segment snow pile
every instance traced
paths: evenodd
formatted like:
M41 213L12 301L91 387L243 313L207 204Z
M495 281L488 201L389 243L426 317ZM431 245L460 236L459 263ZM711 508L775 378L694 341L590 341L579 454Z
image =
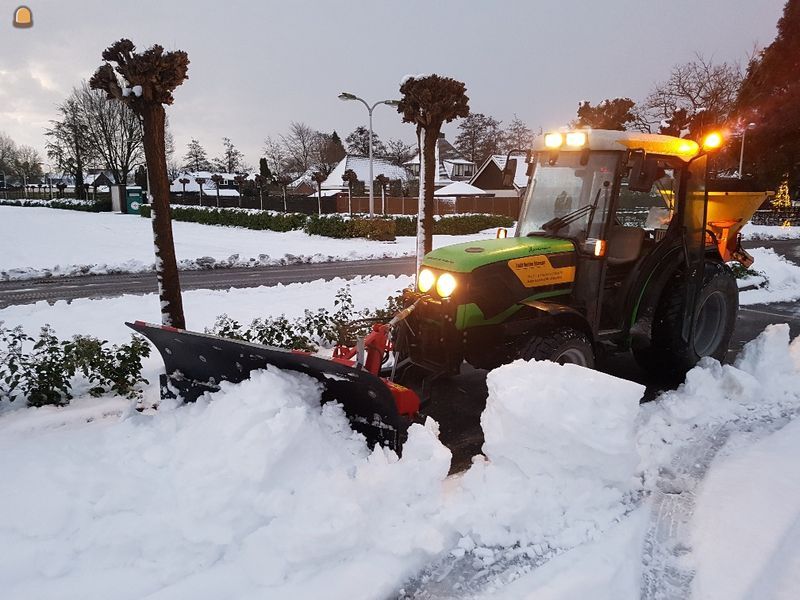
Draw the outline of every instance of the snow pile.
M749 251L755 260L752 269L762 274L766 280L762 288L740 292L740 305L749 305L763 303L792 301L800 298L800 267L778 254L773 249L757 248ZM759 282L764 279L755 276L752 282ZM749 283L746 279L744 283Z
M637 443L642 460L640 467L645 481L645 487L651 489L680 450L705 439L732 422L763 421L774 421L797 410L800 405L800 336L790 343L788 324L769 325L763 333L746 345L734 365L722 365L713 359L705 359L687 374L686 381L677 390L664 392L658 401L643 406L639 421Z
M571 547L594 536L626 512L626 496L636 487L635 470L638 461L634 441L634 422L644 388L638 384L573 365L560 366L554 363L517 361L490 372L487 382L489 394L481 422L485 437L484 452L486 459L477 458L462 480L462 496L457 503L462 515L455 523L462 535L483 546L505 546L542 544L560 548Z
M321 406L318 383L304 376L267 369L239 386L224 385L222 391L197 403L144 416L132 411L125 419L67 428L55 424L31 437L25 422L54 411L19 411L5 416L0 427L0 450L9 469L3 469L4 509L0 515L1 546L15 549L0 566L4 598L140 598L157 591L159 598L283 597L320 598L384 597L399 580L444 549L446 540L430 516L440 510L442 486L450 465L450 452L438 442L435 425L412 426L402 460L386 450L368 451L361 437L351 431L340 406Z

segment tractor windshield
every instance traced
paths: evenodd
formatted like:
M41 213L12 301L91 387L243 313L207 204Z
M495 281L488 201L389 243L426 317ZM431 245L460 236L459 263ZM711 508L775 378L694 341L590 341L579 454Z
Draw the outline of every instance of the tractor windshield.
M533 177L528 188L521 213L518 230L520 237L547 230L557 235L582 240L591 237L600 237L606 214L611 202L614 179L621 153L615 152L591 152L587 155L582 152L571 151L558 153L557 157L545 152L538 155Z

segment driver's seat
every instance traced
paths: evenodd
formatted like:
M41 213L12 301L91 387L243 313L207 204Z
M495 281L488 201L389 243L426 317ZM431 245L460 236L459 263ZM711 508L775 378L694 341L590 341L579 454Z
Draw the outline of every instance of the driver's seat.
M637 260L641 252L645 234L644 228L638 227L630 227L615 225L610 230L607 241L607 251L606 260L609 265L621 265L633 262Z

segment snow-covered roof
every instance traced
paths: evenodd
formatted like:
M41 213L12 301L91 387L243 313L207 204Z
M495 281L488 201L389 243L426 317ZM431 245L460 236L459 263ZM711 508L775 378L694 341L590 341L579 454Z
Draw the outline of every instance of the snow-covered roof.
M326 198L335 196L342 191L338 189L331 189L325 190L324 188L321 192L321 196ZM317 198L318 196L318 192L313 192L306 197Z
M346 155L337 165L322 184L322 189L346 190L347 186L342 177L346 170L350 169L354 171L358 179L369 185L369 159L364 157L350 155ZM409 178L409 173L404 167L398 166L382 159L373 159L373 176L377 178L381 173L391 180L395 180L399 179L406 182Z
M479 196L490 197L495 195L462 181L457 181L443 187L434 192L434 196L440 197L445 196Z
M205 178L210 180L212 176L217 175L221 176L223 180L230 181L234 181L239 174L235 173L224 173L208 171L198 171L196 172L186 172L181 174L179 178L182 177L196 178L197 177ZM242 175L248 175L243 173Z
M514 179L514 186L518 188L522 188L526 187L528 182L526 155L512 155L517 161ZM475 182L481 174L490 163L494 163L501 172L505 169L507 155L490 155L477 171L470 181L471 184Z

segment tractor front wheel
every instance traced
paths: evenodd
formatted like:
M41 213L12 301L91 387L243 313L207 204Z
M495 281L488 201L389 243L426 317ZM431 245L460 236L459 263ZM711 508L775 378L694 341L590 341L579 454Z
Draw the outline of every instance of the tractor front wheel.
M561 364L575 364L589 368L594 368L594 353L591 343L585 334L573 328L565 327L555 329L544 335L535 336L527 339L520 349L519 358L526 360L534 359L539 360L548 360Z

